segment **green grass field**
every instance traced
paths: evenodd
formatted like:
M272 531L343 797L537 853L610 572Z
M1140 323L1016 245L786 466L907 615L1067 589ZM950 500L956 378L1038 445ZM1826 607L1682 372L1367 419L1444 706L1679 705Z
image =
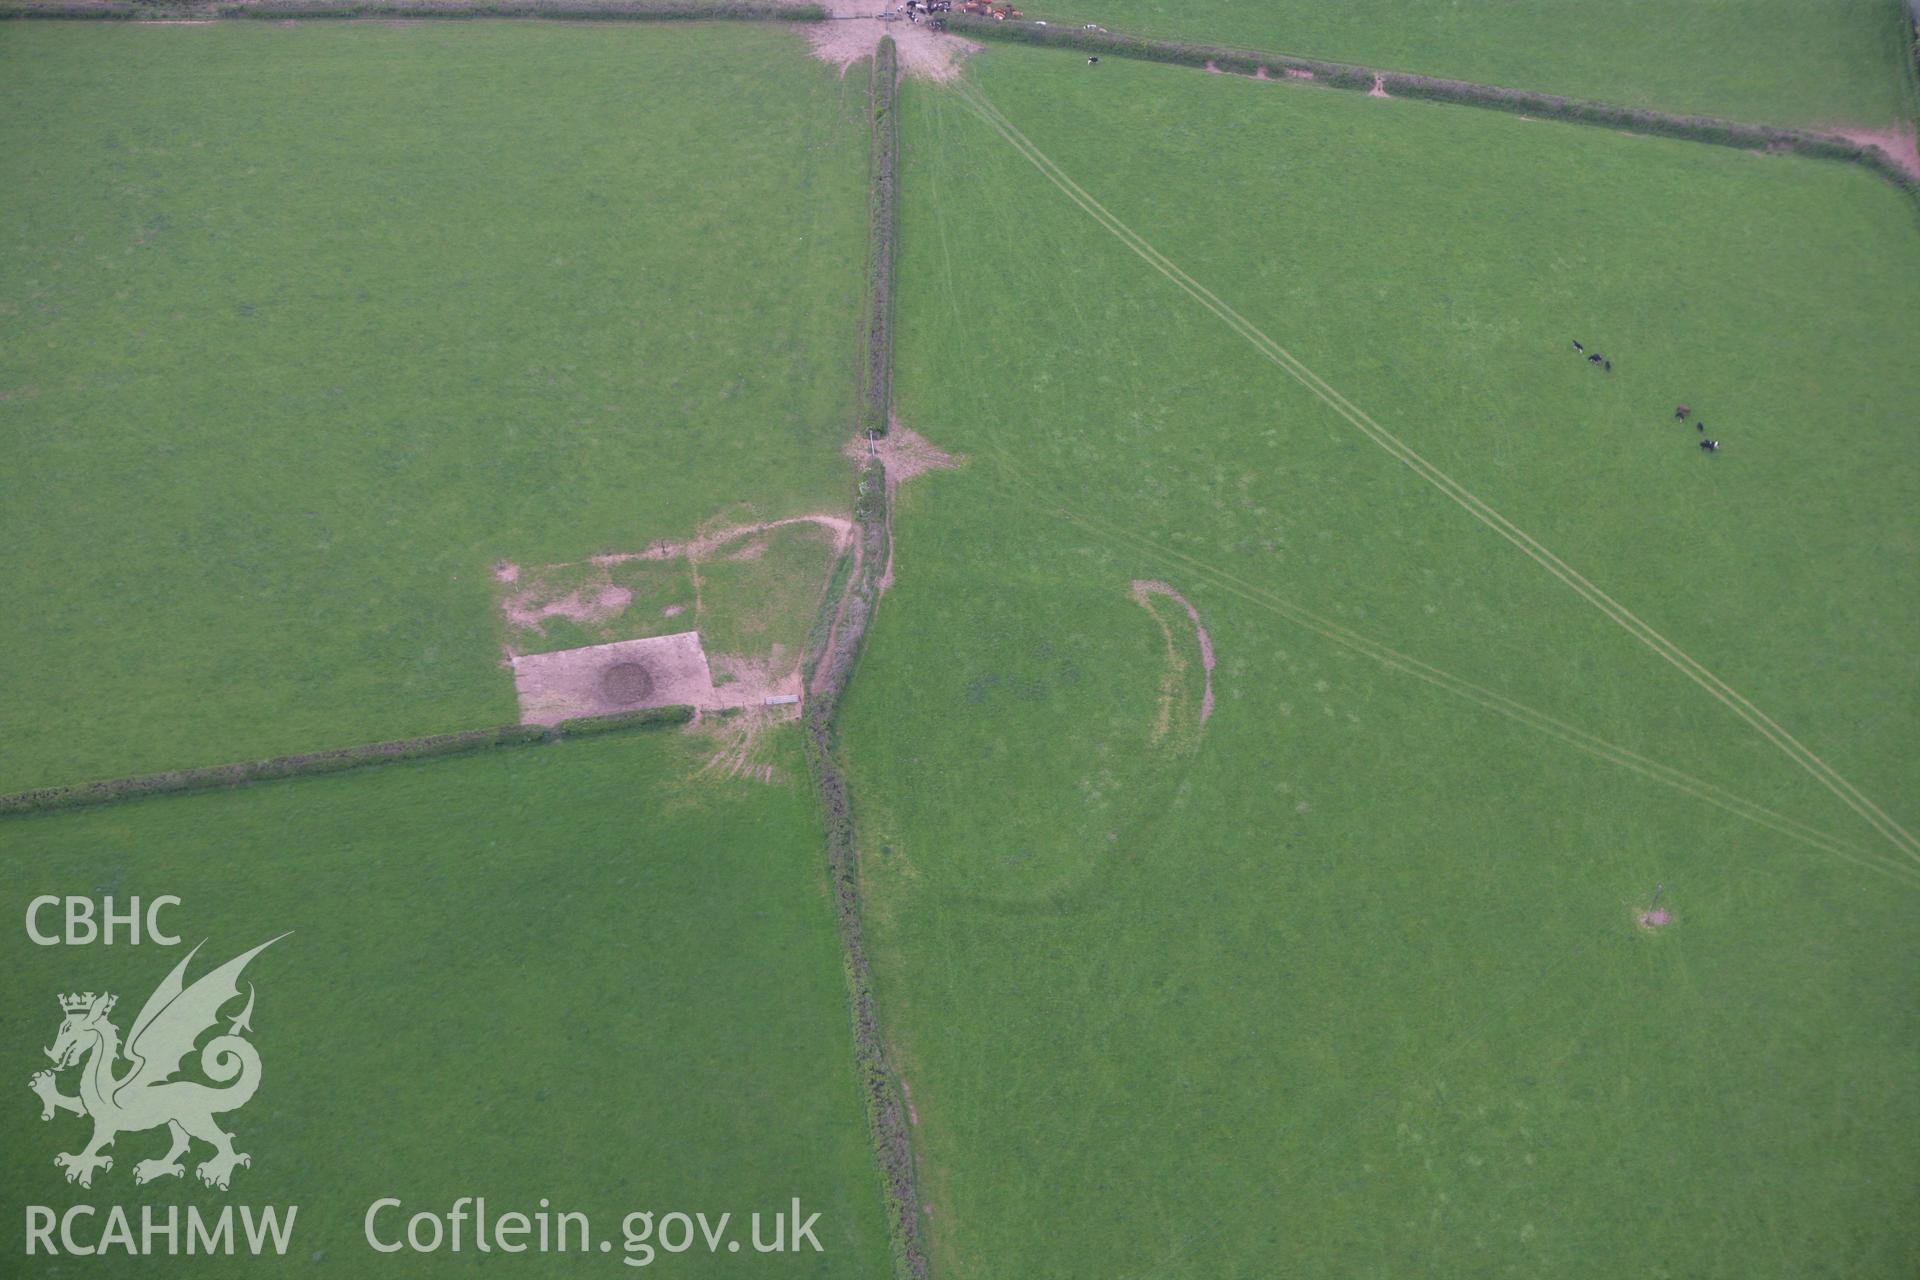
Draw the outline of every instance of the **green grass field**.
M823 593L834 550L835 531L816 523L802 522L735 536L691 560L685 554L605 565L589 560L519 571L514 581L496 586L504 610L516 606L530 615L556 603L597 602L607 591L624 592L605 612L583 619L547 615L529 624L507 623L505 641L517 653L545 652L698 629L708 655L733 654L759 661L778 651L777 667L795 664Z
M1243 47L1668 110L1785 124L1912 124L1916 109L1905 64L1901 0L1766 0L1743 4L1713 2L1676 5L1663 0L1602 0L1582 4L1513 0L1350 0L1336 5L1297 0L1244 4L1221 0L1181 3L1162 0L1038 0L1027 7L1028 17L1075 24L1091 21L1128 34Z
M366 1206L385 1195L444 1213L460 1195L486 1195L493 1210L578 1209L615 1245L614 1256L522 1256L507 1265L528 1276L620 1274L620 1221L629 1211L734 1213L735 1230L797 1197L815 1212L823 1254L747 1255L757 1274L837 1277L890 1275L879 1191L847 1048L846 999L797 731L773 734L778 784L698 781L703 735L629 734L7 823L10 882L34 891L181 897L164 919L190 944L209 938L192 976L280 932L295 931L250 966L264 1083L249 1106L224 1119L253 1160L224 1197L187 1179L133 1189L132 1165L165 1149L165 1133L124 1134L89 1192L65 1184L51 1158L84 1140L84 1122L66 1114L44 1124L24 1082L61 1020L56 994L81 989L118 992L120 1031L187 947L41 948L16 928L7 935L0 1015L16 1094L0 1122L9 1158L0 1190L9 1204L299 1205L290 1266L350 1274L465 1275L475 1253L378 1257L361 1240ZM10 1274L64 1274L75 1262L25 1258L17 1211L0 1228ZM655 1262L675 1275L737 1275L742 1261L701 1248ZM193 1275L259 1275L259 1261L196 1260ZM120 1257L88 1261L101 1274L135 1274Z
M1896 1224L1916 1178L1914 858L1705 690L1332 410L1071 200L1014 148L1024 138L1105 209L1476 498L1526 531L1792 733L1900 823L1915 824L1916 473L1907 460L1920 264L1911 203L1861 170L1354 95L993 47L959 90L905 89L897 411L969 466L906 489L897 514L898 566L845 712L879 988L913 1098L935 1260L944 1275L1910 1275L1920 1243ZM1215 714L1195 738L1155 733L1164 688L1192 726L1196 650L1128 596L1132 579L1164 579L1196 604L1217 653ZM1671 412L1689 402L1726 447L1707 458ZM1660 883L1676 923L1655 934L1634 923ZM1574 337L1614 359L1608 376L1571 352Z
M836 725L859 843L860 913L887 1056L899 1073L934 1280L1271 1276L1906 1277L1918 1271L1920 964L1920 479L1910 439L1920 392L1920 227L1911 198L1863 168L1129 61L1000 44L973 53L959 82L902 86L894 406L901 422L964 460L898 489L891 579ZM0 24L0 534L11 546L0 790L500 723L515 716L503 655L697 628L722 681L798 663L828 579L854 573L820 526L800 522L660 559L605 559L806 512L844 516L863 372L870 107L863 68L841 78L775 25L483 23ZM115 990L121 1029L185 948L0 946L0 1041L12 1046L0 1256L23 1260L22 1205L300 1205L292 1266L347 1275L450 1273L497 1259L374 1255L361 1240L369 1203L584 1211L611 1252L499 1262L526 1275L613 1274L623 1214L818 1212L823 1254L658 1257L674 1275L903 1276L849 1027L849 979L799 727L755 709L729 719L0 821L16 914L37 893L181 898L169 921L213 963L290 929L253 967L262 1092L227 1122L253 1157L228 1194L131 1178L160 1135L126 1135L89 1190L54 1169L86 1129L28 1094L68 990ZM1883 125L1914 114L1893 4L1319 6L1065 2L1029 15L1754 120ZM243 1256L192 1273L256 1274Z
M0 218L0 421L10 464L0 472L0 525L14 576L0 635L12 672L0 730L0 790L498 723L514 716L488 568L497 561L549 564L686 536L722 510L761 519L846 506L847 468L837 449L854 411L865 220L864 83L808 61L795 33L758 25L334 24L173 27L8 23L0 33Z

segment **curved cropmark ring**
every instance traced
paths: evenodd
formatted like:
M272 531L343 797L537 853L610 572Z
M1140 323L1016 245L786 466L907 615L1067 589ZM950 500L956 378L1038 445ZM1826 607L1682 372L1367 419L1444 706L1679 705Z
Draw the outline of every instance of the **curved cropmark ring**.
M1770 717L1652 627L1625 608L1532 537L1387 430L1244 317L1159 252L1081 188L1001 114L975 85L964 81L957 87L961 100L1067 196L1151 266L1211 312L1356 429L1576 592L1586 601L1740 717L1909 857L1920 862L1920 841Z

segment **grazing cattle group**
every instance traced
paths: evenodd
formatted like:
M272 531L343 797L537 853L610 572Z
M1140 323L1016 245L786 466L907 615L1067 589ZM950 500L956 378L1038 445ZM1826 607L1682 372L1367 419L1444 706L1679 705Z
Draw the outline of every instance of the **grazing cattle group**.
M1600 367L1604 372L1611 373L1613 365L1610 359L1597 352L1589 352L1581 341L1574 339L1571 343L1572 350L1577 354L1584 355L1588 364ZM1708 453L1718 452L1721 446L1719 440L1705 437L1706 426L1703 420L1694 419L1695 430L1702 436L1698 443L1701 450ZM1673 417L1683 423L1692 418L1692 407L1684 403L1676 406Z

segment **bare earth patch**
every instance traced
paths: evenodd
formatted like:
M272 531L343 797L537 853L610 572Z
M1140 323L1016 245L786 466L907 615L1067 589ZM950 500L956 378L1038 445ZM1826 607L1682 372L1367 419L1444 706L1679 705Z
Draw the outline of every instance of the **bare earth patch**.
M1673 922L1673 916L1667 909L1658 907L1638 912L1635 920L1642 929L1654 931L1667 926Z
M714 706L715 692L706 656L694 631L674 635L510 658L522 723L550 725L566 719L678 704L706 707Z
M804 691L796 658L778 644L770 655L764 659L733 654L715 655L711 664L723 682L716 684L713 706L717 708L735 707L750 708L766 706L769 699L792 697L798 699ZM780 719L798 714L799 703L795 702L777 710Z
M909 22L903 12L896 21L884 22L875 15L891 8L887 0L825 0L830 20L805 27L814 56L839 68L843 76L851 65L871 57L882 36L893 36L902 73L938 82L949 81L958 75L961 61L980 47L976 43L949 33L934 33L927 21Z
M498 606L512 630L543 637L545 619L559 618L585 625L596 625L621 617L634 603L634 590L615 581L611 570L631 562L662 562L685 557L696 576L695 595L698 604L698 562L753 534L803 524L823 526L831 535L835 555L850 542L853 525L847 518L828 514L809 514L758 523L724 526L684 542L658 541L637 552L597 554L584 561L540 565L527 569L508 561L497 562L490 570L494 582L518 586L518 590L504 596ZM731 560L754 560L767 551L764 539L725 557ZM664 616L673 617L684 611L685 605L675 604L661 609ZM510 654L517 644L509 643Z
M957 469L965 463L966 457L941 450L916 432L902 425L897 417L891 419L888 434L872 442L864 435L856 435L844 445L843 453L857 465L862 465L871 457L877 457L884 465L887 481L887 494L890 501L901 484L932 471Z
M794 718L794 707L762 707L756 706L726 717L705 719L700 730L716 747L702 768L701 772L726 778L740 778L765 783L774 783L778 776L766 738L766 730L782 721Z
M697 631L510 658L522 724L553 724L565 719L674 705L690 705L703 712L733 709L752 712L769 722L798 716L803 689L797 666L778 648L767 660L720 654L710 663Z
M1390 96L1385 89L1384 76L1376 75L1373 86L1368 90L1368 96L1375 98L1386 98Z
M505 662L513 673L522 724L552 724L570 718L684 704L702 712L738 712L703 726L722 739L708 768L728 776L773 780L772 753L761 749L762 729L801 714L804 691L798 652L776 641L763 654L708 653L698 629L669 635L617 640L542 653L521 654L509 643ZM543 621L553 617L594 624L623 615L634 606L637 591L614 580L630 562L664 562L684 558L693 574L694 609L700 608L700 561L755 562L774 550L768 531L811 526L824 530L835 557L853 544L854 525L844 516L809 514L762 522L711 527L685 542L661 540L637 552L600 554L581 561L526 568L502 561L491 568L494 581L510 585L498 604L512 631L541 634ZM919 441L923 470L947 458ZM689 606L676 602L658 610L669 619L687 612Z
M632 592L624 587L608 585L589 591L575 591L554 599L540 599L538 591L522 593L506 600L502 607L509 622L518 627L537 629L546 618L557 617L580 623L597 623L619 615L632 603Z
M1915 127L1911 124L1879 129L1836 127L1830 131L1858 144L1876 147L1894 161L1909 175L1920 179L1920 144L1917 144Z
M703 730L714 742L714 749L702 771L730 778L744 778L765 783L775 782L777 774L764 740L766 730L782 722L797 719L802 711L803 684L797 662L777 644L769 658L761 659L729 654L717 655L712 662L719 681L715 689L716 709L733 709L733 715L703 721Z
M670 559L681 556L700 559L747 535L803 523L817 524L833 532L835 553L844 548L852 532L852 523L848 518L826 514L808 514L764 522L726 527L683 543L664 541L653 543L641 552L604 554L591 557L591 564L602 567L609 567L630 561ZM560 565L547 568L563 568L568 566Z

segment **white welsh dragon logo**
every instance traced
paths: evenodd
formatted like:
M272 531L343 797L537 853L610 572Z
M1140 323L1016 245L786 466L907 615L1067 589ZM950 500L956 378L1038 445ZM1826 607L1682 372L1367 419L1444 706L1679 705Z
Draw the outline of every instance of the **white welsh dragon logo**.
M172 1146L163 1158L140 1160L133 1169L136 1184L185 1173L181 1160L195 1138L212 1145L215 1153L195 1170L203 1183L226 1191L235 1166L251 1164L250 1155L234 1151L231 1137L213 1118L243 1107L255 1093L261 1076L260 1055L240 1033L249 1031L255 996L250 983L245 1008L230 1020L228 1031L210 1039L200 1051L200 1070L221 1088L173 1078L203 1033L217 1024L221 1007L239 996L238 979L246 965L278 937L241 955L186 987L182 978L199 945L182 960L152 994L133 1023L123 1051L129 1069L116 1075L115 1064L123 1054L118 1030L108 1019L118 997L90 992L60 997L64 1018L53 1046L45 1051L56 1066L36 1073L29 1083L43 1103L42 1120L50 1120L57 1110L93 1118L93 1137L81 1151L54 1157L69 1181L89 1188L95 1169L111 1171L112 1159L102 1153L120 1134L167 1126ZM55 1074L83 1061L77 1097L58 1093Z

